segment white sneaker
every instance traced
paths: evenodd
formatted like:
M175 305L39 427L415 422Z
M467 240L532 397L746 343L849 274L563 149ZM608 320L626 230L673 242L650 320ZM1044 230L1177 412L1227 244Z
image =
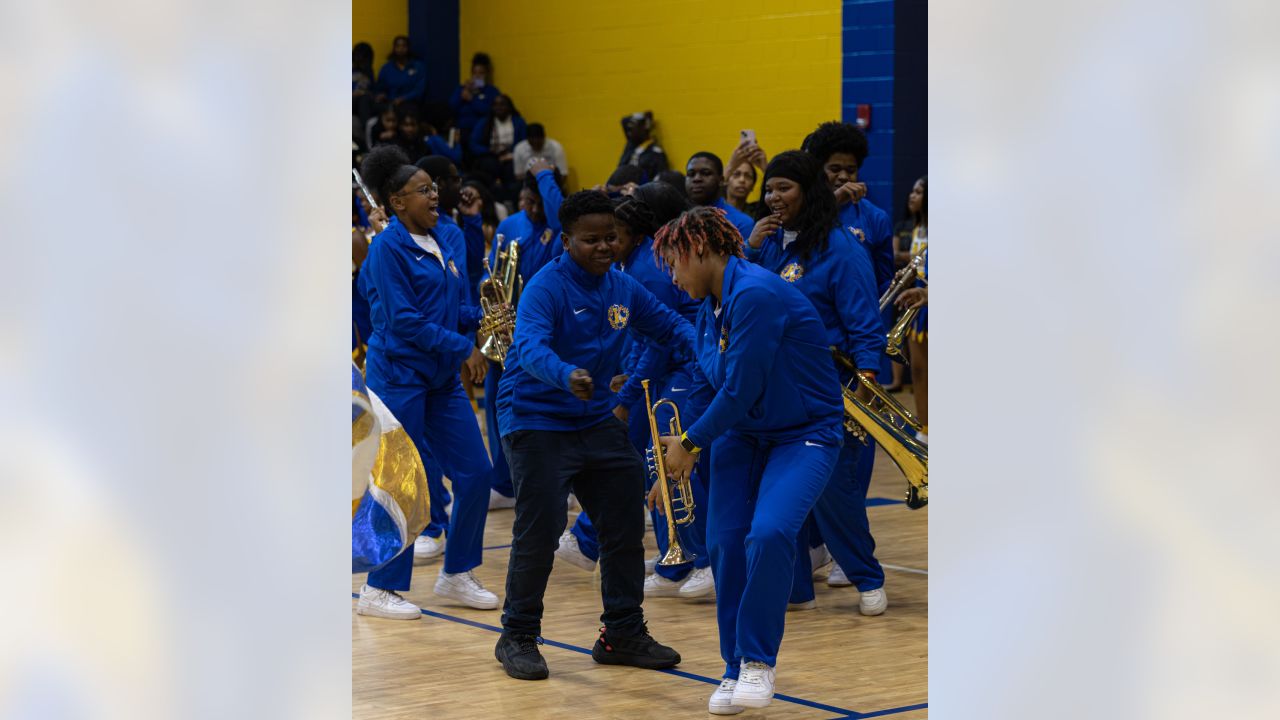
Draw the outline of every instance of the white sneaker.
M559 546L555 552L555 556L587 572L593 572L597 563L584 555L580 549L578 541L571 531L567 531L560 536Z
M829 574L827 581L828 586L833 587L844 587L851 586L852 582L848 580L847 576L838 564L834 564Z
M787 610L790 611L797 611L810 610L816 608L816 599L802 602L789 603Z
M499 600L495 594L485 589L475 577L473 571L468 571L463 573L447 574L442 570L434 586L434 593L441 597L451 599L476 609L497 609Z
M644 597L680 597L681 582L668 579L656 573L650 575L645 579L644 586Z
M645 560L645 568L646 576L654 574L657 564L660 559L658 556L654 556Z
M882 587L877 589L861 593L859 610L862 615L871 616L875 616L884 613L888 605L887 595Z
M733 704L733 692L737 684L736 680L725 678L721 683L717 690L713 693L709 701L708 709L711 714L722 715L729 715L741 713L746 707Z
M415 566L429 563L443 554L445 549L445 539L442 535L439 539L423 535L415 539L414 544L414 564Z
M832 558L825 544L809 550L810 554L812 570L812 576L815 580L827 566L832 564Z
M489 504L488 509L491 510L513 508L515 504L515 498L503 495L496 490L491 489Z
M774 692L775 669L762 662L742 660L738 681L732 692L731 704L746 707L762 708L770 705Z
M928 437L927 433L917 431L915 435L915 439L927 446L928 444Z
M362 587L356 607L356 614L400 620L413 620L421 617L421 612L419 607L406 600L398 592L374 588L366 584Z
M695 568L680 586L679 596L685 598L696 598L703 597L714 591L714 577L710 566L703 568Z

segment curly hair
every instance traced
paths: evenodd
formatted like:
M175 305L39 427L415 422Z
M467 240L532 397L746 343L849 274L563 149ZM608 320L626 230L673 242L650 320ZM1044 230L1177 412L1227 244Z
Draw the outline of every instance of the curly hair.
M802 144L802 150L809 153L821 164L825 164L832 155L838 153L846 153L852 155L860 169L869 153L867 137L856 126L846 123L831 121L820 124L817 129L808 135Z
M565 198L559 210L558 217L562 228L565 233L571 233L574 225L582 216L597 214L613 215L614 209L613 203L605 193L594 190L582 190L572 194Z
M683 212L690 209L691 205L681 192L667 183L655 181L641 186L631 196L623 198L617 205L614 211L615 218L630 229L633 234L641 236L653 236L661 226L676 218Z
M361 165L361 175L374 194L379 204L389 211L389 200L392 195L402 189L420 169L411 163L407 155L398 145L381 145L373 149L364 159Z
M742 237L734 225L728 220L725 212L721 209L708 206L700 206L684 212L658 229L654 237L654 252L656 261L662 266L662 252L667 249L672 249L681 257L687 256L691 251L695 240L702 241L712 253L727 256L744 257Z
M798 234L795 244L797 255L806 260L812 252L823 252L827 247L829 235L837 222L838 212L835 197L828 184L823 168L813 156L805 152L792 150L781 153L770 161L765 171L763 184L767 195L767 182L774 177L784 177L798 183L804 190L803 204L795 221ZM763 202L758 212L757 221L772 212Z

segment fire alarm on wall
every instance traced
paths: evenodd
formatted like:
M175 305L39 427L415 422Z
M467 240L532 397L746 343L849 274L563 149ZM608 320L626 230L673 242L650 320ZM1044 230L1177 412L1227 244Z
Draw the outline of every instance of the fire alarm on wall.
M860 104L856 106L856 126L865 132L869 129L871 122L871 106L868 104Z

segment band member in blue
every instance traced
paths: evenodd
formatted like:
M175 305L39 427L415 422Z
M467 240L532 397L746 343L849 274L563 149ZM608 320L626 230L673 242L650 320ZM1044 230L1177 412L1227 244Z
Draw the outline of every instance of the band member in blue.
M653 257L652 235L663 225L691 207L678 189L660 181L643 185L617 203L614 214L620 239L617 267L637 280L661 302L691 322L695 321L699 304L672 283L670 276ZM694 394L694 356L648 341L633 334L633 345L623 371L626 379L619 391L615 415L630 422L632 442L643 452L651 444L647 410L643 404L642 379L651 380L652 400L667 399L676 404L683 424L695 421L711 398L704 392ZM678 528L679 544L693 561L675 565L655 565L654 573L645 578L645 597L699 598L710 594L714 588L709 557L705 547L705 511L695 510L692 523ZM561 538L557 556L583 569L593 569L599 548L587 512L580 513L571 531ZM702 459L691 483L695 507L705 507L706 497L707 458ZM669 544L667 523L651 509L659 559L666 554ZM672 416L671 406L663 405L654 412L658 427L666 428ZM654 507L658 495L653 472L645 478L650 490L650 508Z
M461 386L459 368L482 381L488 364L466 334L476 327L480 311L466 302L468 295L463 242L437 234L438 191L430 174L411 164L401 150L391 146L375 148L365 159L361 171L380 203L394 215L386 229L374 238L361 271L361 289L369 303L373 329L367 348L366 381L401 423L425 460L435 460L452 481L454 502L443 566L434 588L436 594L480 610L497 608L497 596L482 587L471 571L481 564L481 548L486 517L491 468L472 410ZM408 550L369 576L356 608L359 614L408 619L418 617L418 608L398 595L409 588L413 563L413 552Z
M496 230L489 260L491 266L496 266L498 252L509 249L512 243L519 243L519 276L526 285L537 272L563 250L559 235L561 230L557 214L564 197L557 181L557 170L544 159L539 159L530 167L519 195L520 211L502 221ZM508 464L504 455L497 423L496 397L503 370L499 363L491 363L485 383L484 402L487 428L494 469L490 509L507 508L514 506L514 496Z
M601 191L581 191L565 199L559 213L563 251L527 283L518 305L514 340L498 390L499 427L515 490L515 517L501 633L494 654L512 678L531 680L548 678L547 666L537 647L543 611L543 598L559 537L565 526L567 497L571 489L593 519L599 536L603 625L591 655L597 662L657 669L672 667L681 661L678 652L655 641L647 631L642 610L644 570L644 463L629 439L627 425L612 413L618 400L608 386L620 364L630 328L652 341L692 353L693 327L656 299L641 284L612 266L620 249L611 200Z
M717 208L695 208L663 227L655 237L655 247L674 274L675 283L695 299L703 299L696 323L698 365L716 394L704 413L680 438L664 437L668 474L687 478L703 448L712 448L707 537L715 579L721 653L726 665L724 680L708 702L712 714L733 714L745 707L764 707L772 701L777 659L797 552L797 535L825 485L838 456L842 437L841 389L828 346L828 333L812 304L791 283L743 258L741 235Z
M764 175L764 204L770 213L757 224L748 242L747 256L800 290L816 308L827 332L828 344L854 359L860 373L874 379L884 353L885 338L881 329L874 273L868 258L848 230L837 222L835 199L817 162L805 152L785 151L771 160ZM884 572L874 555L875 543L870 531L865 506L869 476L864 479L858 472L860 454L875 450L848 434L825 492L814 507L814 520L833 557L862 594L860 609L864 614L880 614L885 610ZM801 607L813 607L814 599L808 552L800 554L791 603ZM853 379L842 373L841 382Z

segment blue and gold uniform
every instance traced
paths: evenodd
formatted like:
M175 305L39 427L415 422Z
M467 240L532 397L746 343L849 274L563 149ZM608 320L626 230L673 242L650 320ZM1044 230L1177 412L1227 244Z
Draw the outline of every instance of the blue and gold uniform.
M489 258L490 266L495 264L498 251L508 249L512 241L519 244L520 257L518 271L525 287L541 268L563 252L558 212L564 198L552 170L543 170L536 177L546 220L535 223L526 211L520 211L502 221L497 228ZM496 400L503 371L501 365L491 362L485 378L485 402L486 424L494 469L492 485L497 492L507 497L514 496L509 467L505 458L498 430ZM500 248L497 240L499 235L504 239Z
M748 256L796 286L815 306L827 332L828 343L854 359L860 370L879 370L885 342L878 311L878 295L870 261L846 227L836 227L829 235L827 248L806 259L794 252L795 244L783 249L781 232L765 239L758 251L748 249ZM858 473L861 457L875 450L847 433L831 478L813 510L814 520L834 559L863 593L883 586L883 570L874 555L875 542L869 528L865 505L870 475ZM814 598L809 555L803 551L799 556L792 602L806 602ZM848 383L853 376L841 369L841 382ZM801 540L807 550L808 537Z
M696 447L712 449L707 538L715 580L721 653L726 665L725 677L737 679L742 659L776 665L801 527L823 489L837 457L842 438L842 411L839 382L827 343L827 333L811 303L795 287L768 270L731 256L724 271L721 306L709 295L699 309L696 328L698 365L716 394L703 415L686 430L687 437Z
M475 329L480 311L468 303L465 255L460 233L433 230L428 236L414 236L394 217L386 229L375 238L360 272L360 288L369 302L372 330L366 364L366 380L400 422L417 447L430 475L433 464L446 472L453 482L454 506L444 564L445 573L463 573L480 565L491 468L469 403L459 381L459 368L475 347L466 333ZM407 551L369 577L369 586L389 590L408 590L412 569L413 553ZM432 497L433 511L438 498Z
M629 378L618 393L618 403L629 410L632 442L642 450L651 444L647 410L644 406L641 380L650 379L653 402L663 397L675 402L684 425L694 422L711 398L705 383L699 384L700 392L695 392L693 354L633 336L634 344L623 369ZM619 269L637 280L662 303L693 324L700 304L673 283L670 275L657 264L653 250L653 237L645 237L619 265ZM710 561L705 544L705 512L697 511L692 523L678 529L681 546L695 557L693 562L675 566L657 566L654 571L672 581L683 579L694 568L708 568ZM582 554L592 560L598 559L597 537L587 512L579 513L572 530ZM709 458L703 456L691 481L695 507L705 507ZM654 510L652 515L659 556L666 554L669 542L666 521ZM659 428L665 433L672 415L671 409L665 405L654 412ZM655 478L651 473L647 475L647 486L651 486Z
M600 543L602 596L605 610L601 618L609 632L628 637L642 632L644 464L628 438L627 428L612 412L618 400L607 385L620 365L630 328L654 342L693 352L693 327L633 279L615 268L599 276L588 273L566 253L551 261L526 285L518 307L515 336L497 392L498 422L516 493L516 512L503 618L504 631L518 635L539 635L543 598L558 539L565 526L565 502L571 489L596 523ZM583 401L570 392L570 374L577 368L585 369L595 381L591 399Z

